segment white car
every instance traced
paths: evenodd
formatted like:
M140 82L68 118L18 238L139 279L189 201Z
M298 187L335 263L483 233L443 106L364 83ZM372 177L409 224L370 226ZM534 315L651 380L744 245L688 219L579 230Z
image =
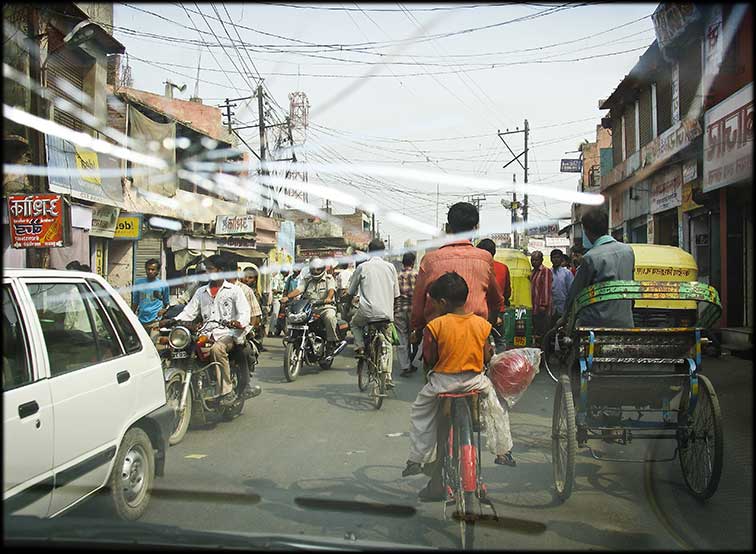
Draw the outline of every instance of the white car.
M92 273L35 269L8 269L3 272L2 384L3 388L3 495L5 513L54 518L104 487L108 488L116 515L127 520L137 520L147 508L155 475L163 476L172 410L167 408L161 361L152 341L121 296L102 278Z

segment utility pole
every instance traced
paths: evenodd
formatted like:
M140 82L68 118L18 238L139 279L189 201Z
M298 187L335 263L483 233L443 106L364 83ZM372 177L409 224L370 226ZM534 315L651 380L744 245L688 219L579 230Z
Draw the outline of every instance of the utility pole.
M231 108L237 106L237 104L232 104L230 100L226 97L224 104L218 107L225 108L226 112L224 115L226 119L226 123L229 133L233 133L234 130L232 124L232 117L236 113L231 111Z
M437 182L436 199L436 211L435 226L437 230L439 227L439 185Z
M525 119L524 122L524 182L527 186L528 180L528 148L529 126L527 119ZM528 209L528 196L525 192L523 206L523 219L525 227L524 231L527 235Z
M524 122L524 129L520 130L518 126L513 132L508 129L504 132L498 131L497 134L514 158L502 167L505 168L515 161L520 165L524 172L524 183L528 184L528 149L529 125L527 119ZM524 150L516 155L503 137L510 134L517 134L524 133ZM523 221L525 225L523 232L523 236L527 236L528 204L528 195L525 193L522 207L523 211ZM516 200L516 193L513 192L512 211L513 209L513 222L516 222L515 206L520 207ZM513 241L515 248L517 247L516 236L513 229ZM518 159L524 156L524 164Z

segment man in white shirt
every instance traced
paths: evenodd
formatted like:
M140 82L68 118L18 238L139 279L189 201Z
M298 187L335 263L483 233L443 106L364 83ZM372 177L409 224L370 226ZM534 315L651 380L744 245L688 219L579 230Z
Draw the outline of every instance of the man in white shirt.
M286 278L288 275L289 271L286 266L282 266L279 272L274 274L271 279L272 310L270 316L268 336L276 336L276 325L279 312L281 308L281 299L283 295ZM280 330L278 332L280 335Z
M351 278L347 297L353 297L359 290L360 298L359 308L352 319L350 325L354 336L355 354L361 356L364 349L364 329L368 323L384 320L393 321L395 300L400 294L396 269L392 264L385 261L378 256L374 256L356 268ZM383 241L374 238L368 245L368 252L384 251L385 247Z
M235 360L239 367L239 373L240 387L242 390L242 396L247 399L257 396L262 392L262 388L257 384L252 386L251 382L255 369L256 361L252 348L246 341L241 349L234 352L232 355L236 354ZM254 329L258 325L262 315L262 311L253 289L237 277L230 276L227 281L241 288L251 308L249 325ZM237 263L232 261L227 269L230 272L238 271L238 267Z
M231 405L237 398L232 386L229 358L229 352L242 340L244 327L249 324L251 316L251 308L241 288L226 281L220 272L229 265L219 254L205 259L205 265L210 282L198 289L184 309L175 319L179 321L192 321L200 314L203 321L214 320L226 320L232 328L210 323L204 331L214 342L210 351L211 359L222 366L221 405Z

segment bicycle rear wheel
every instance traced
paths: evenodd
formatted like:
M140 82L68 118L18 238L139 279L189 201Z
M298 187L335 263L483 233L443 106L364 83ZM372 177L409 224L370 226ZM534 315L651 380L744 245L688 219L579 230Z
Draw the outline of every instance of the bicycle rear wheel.
M468 404L464 399L455 399L453 406L453 415L452 428L453 446L452 453L453 465L456 470L456 483L454 483L453 490L456 502L456 509L455 518L459 521L460 537L460 549L467 550L473 548L474 538L475 511L474 505L477 482L478 454L473 435L472 419Z

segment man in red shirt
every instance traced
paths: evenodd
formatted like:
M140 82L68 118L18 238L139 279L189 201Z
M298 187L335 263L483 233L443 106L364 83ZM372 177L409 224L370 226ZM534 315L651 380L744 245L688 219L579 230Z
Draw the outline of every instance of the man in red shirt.
M508 266L494 259L493 263L495 275L497 283L501 289L503 294L504 307L508 307L511 294L511 284ZM489 238L483 238L476 246L488 252L494 257L496 253L496 246L493 240Z
M553 311L552 292L552 273L547 267L543 265L543 253L539 251L534 251L531 255L531 264L533 268L530 278L532 307L532 313L534 333L539 339L547 332Z
M451 241L432 252L425 254L420 263L412 300L411 325L412 331L410 340L413 345L420 345L423 335L423 329L431 320L442 315L428 298L427 291L438 278L449 272L455 272L463 278L468 288L468 295L463 308L465 313L473 313L495 324L504 303L501 289L496 280L492 255L483 249L475 247L469 239ZM478 209L470 203L460 202L451 206L447 215L446 234L472 236L479 224L479 216ZM443 457L441 445L437 445L437 462L434 466L430 482L419 494L421 501L433 501L443 498L444 492L440 488L442 463L438 463Z
M433 306L426 298L427 288L440 276L453 271L461 275L468 285L469 293L464 308L468 313L474 313L494 323L503 308L502 289L497 285L492 255L481 248L475 248L469 239L452 241L432 252L427 253L420 262L412 303L411 325L412 331L411 343L418 344L422 341L422 331L425 325L440 314L434 312ZM451 206L448 212L446 230L448 234L472 234L479 224L479 214L477 208L470 203L460 202Z

